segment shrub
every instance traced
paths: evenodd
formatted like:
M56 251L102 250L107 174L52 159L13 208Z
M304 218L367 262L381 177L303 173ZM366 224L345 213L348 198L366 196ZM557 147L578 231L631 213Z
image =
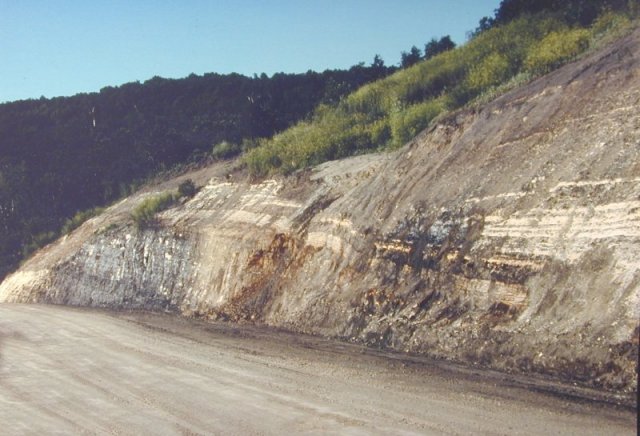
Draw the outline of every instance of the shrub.
M186 179L186 180L182 182L179 186L178 191L180 197L184 197L189 198L193 197L196 193L197 189L192 179Z
M237 155L241 152L241 146L227 141L223 141L213 146L211 153L214 158L219 160L228 159Z
M256 176L263 176L267 175L271 172L277 170L282 164L281 160L276 150L275 141L262 140L259 146L247 152L243 159L250 173Z
M133 212L132 217L138 228L142 229L150 227L157 223L156 214L171 207L177 201L178 197L175 193L167 192L144 199Z
M468 83L470 88L477 92L482 91L500 84L509 79L513 74L513 66L503 54L497 53L493 53L488 56L479 64L472 67L467 78Z
M586 29L569 29L559 14L543 13L536 15L526 15L505 24L489 28L477 35L463 46L439 54L378 81L365 85L333 106L321 105L315 110L312 119L299 123L269 139L260 140L258 146L248 151L243 158L251 175L263 176L277 172L286 174L298 169L372 149L401 146L426 127L440 112L459 108L476 98L496 96L498 92L530 79L534 75L548 71L575 57L590 45L591 31ZM605 17L593 27L604 30L608 35L616 19Z
M101 214L105 208L97 207L83 211L77 212L73 217L65 221L61 230L61 234L68 234L77 228L89 219Z
M442 99L433 99L408 107L393 114L391 118L391 125L392 145L396 147L400 147L413 138L421 131L427 127L432 120L444 110Z
M240 146L240 150L241 152L245 152L258 146L260 142L261 141L257 138L244 138Z
M592 35L596 40L601 38L608 42L613 39L622 36L631 26L631 21L628 15L623 13L616 13L609 11L601 15L592 25L591 30ZM630 9L630 14L633 14L633 9Z
M390 144L392 134L388 116L376 121L367 127L370 133L371 143L372 147L378 148L382 148Z
M32 237L31 241L23 246L22 251L22 255L25 260L32 254L39 249L50 243L55 240L59 236L54 232L42 232L44 233L39 233Z
M463 80L468 66L464 50L451 50L438 55L407 70L396 74L390 77L394 85L391 90L394 94L394 100L409 105L440 96L448 88Z
M525 68L529 71L535 74L544 74L575 58L579 54L588 48L590 37L589 31L585 29L568 29L563 31L555 31L550 33L539 42L535 44L529 52L525 61Z

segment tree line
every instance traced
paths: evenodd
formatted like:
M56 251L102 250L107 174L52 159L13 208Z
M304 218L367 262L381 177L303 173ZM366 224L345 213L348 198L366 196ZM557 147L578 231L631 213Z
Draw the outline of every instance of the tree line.
M601 2L597 10L599 14L594 16L591 12L575 15L575 10L549 4L549 9L533 9L529 1L505 0L490 21L487 28L476 31L465 45L454 48L447 37L432 40L425 48L425 54L415 47L403 56L405 67L387 78L365 85L345 98L336 106L319 105L311 116L251 149L242 157L251 173L258 177L279 173L285 174L324 162L370 151L400 147L413 138L439 116L471 103L479 104L575 59L591 47L621 35L632 27L632 20L637 19L637 1L613 10L613 3ZM585 0L573 3L579 10L588 11L593 2ZM514 4L523 6L519 10Z
M307 116L319 103L334 105L344 96L363 85L384 77L395 70L377 57L370 65L358 64L346 70L329 70L319 73L259 75L248 77L237 74L218 74L192 75L183 79L167 79L155 77L143 83L129 83L116 87L106 87L98 92L58 98L17 101L0 105L0 278L16 265L23 256L57 236L59 229L78 212L107 204L129 193L143 180L153 174L178 164L201 159L209 154L213 146L222 142L235 143L271 136Z
M100 92L48 99L43 98L0 104L0 279L31 251L55 238L63 227L72 229L102 206L130 193L145 178L177 164L199 160L213 152L225 159L239 152L241 143L273 146L286 143L290 135L286 129L304 120L327 127L315 130L339 133L322 153L310 152L296 166L345 155L358 150L400 144L437 114L449 107L456 107L517 71L506 52L472 56L474 44L465 51L473 62L464 62L452 54L455 45L449 36L431 39L421 50L415 46L401 54L400 66L409 73L398 77L394 98L387 98L382 85L362 88L398 71L396 66L387 66L378 55L369 66L361 63L346 70L253 76L208 74L180 79L153 78L143 83L138 82L103 88ZM469 36L473 38L505 25L527 14L551 13L570 25L589 26L604 10L625 11L637 18L638 0L502 0L493 17L483 17ZM555 41L548 39L530 57L533 67L552 68L558 60L548 56ZM581 33L556 32L563 43L564 34L574 36L578 46L586 37ZM411 67L419 62L422 81L416 82ZM326 142L322 135L303 145L309 147ZM260 154L253 153L254 161L261 162ZM447 96L442 95L442 89L452 89ZM474 46L482 47L480 39Z

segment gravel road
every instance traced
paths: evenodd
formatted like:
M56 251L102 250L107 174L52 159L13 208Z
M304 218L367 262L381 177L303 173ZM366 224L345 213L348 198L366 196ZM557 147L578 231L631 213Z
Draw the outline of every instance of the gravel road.
M354 345L248 326L203 323L169 315L138 313L115 313L55 306L0 304L0 434L239 434L580 434L636 434L635 410L550 392L550 385L523 382L494 373L487 373L443 363L373 351Z

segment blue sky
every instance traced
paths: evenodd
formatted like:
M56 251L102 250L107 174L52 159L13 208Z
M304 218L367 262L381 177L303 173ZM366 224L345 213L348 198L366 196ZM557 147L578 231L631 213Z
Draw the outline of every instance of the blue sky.
M209 0L106 0L0 0L0 102L30 98L66 96L135 81L144 81L154 76L177 78L210 72L225 73L236 72L247 75L262 73L320 71L330 68L346 68L359 62L370 63L378 53L387 64L398 64L401 51L408 51L413 44L421 48L432 38L449 34L456 43L464 43L466 32L474 28L481 17L492 14L500 0Z

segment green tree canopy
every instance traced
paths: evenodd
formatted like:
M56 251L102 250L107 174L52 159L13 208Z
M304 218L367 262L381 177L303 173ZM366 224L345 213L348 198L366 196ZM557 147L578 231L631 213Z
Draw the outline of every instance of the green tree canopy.
M452 49L456 47L456 45L451 39L449 35L446 35L439 39L433 38L425 45L424 56L424 60L429 59L441 53Z

